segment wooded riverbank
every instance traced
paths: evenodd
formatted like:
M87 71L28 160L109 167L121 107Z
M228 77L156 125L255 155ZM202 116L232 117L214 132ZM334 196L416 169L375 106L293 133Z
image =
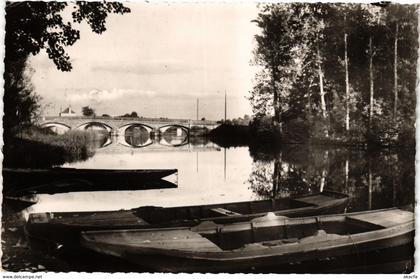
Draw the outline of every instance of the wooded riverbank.
M61 165L67 162L72 162L81 160L85 160L94 154L94 143L101 140L101 136L96 133L87 131L73 131L60 135L54 134L53 132L34 126L30 126L19 131L10 136L4 138L5 142L4 149L4 166L14 168L47 168L53 166Z

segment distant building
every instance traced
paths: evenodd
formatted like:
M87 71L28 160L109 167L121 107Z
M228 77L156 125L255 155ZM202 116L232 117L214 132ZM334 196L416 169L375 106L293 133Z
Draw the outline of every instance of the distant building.
M59 113L59 116L62 117L69 117L78 115L71 109L71 106L68 106L68 107L64 109L64 110Z

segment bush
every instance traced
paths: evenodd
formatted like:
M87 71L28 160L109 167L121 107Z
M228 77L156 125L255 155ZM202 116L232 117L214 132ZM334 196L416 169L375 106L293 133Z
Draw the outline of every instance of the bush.
M296 118L298 119L293 119L288 122L285 126L283 132L284 130L283 138L286 142L293 143L303 143L308 141L310 136L309 129L309 124L304 120L300 118Z
M281 138L281 127L277 125L274 124L271 116L263 116L265 117L255 118L250 124L250 131L257 137L262 141L269 141L274 139L276 140Z
M223 147L234 146L242 146L248 144L250 139L250 131L248 126L240 125L227 124L223 124L216 128L210 131L210 137L212 141L219 145Z
M9 137L4 147L4 165L8 167L16 167L43 168L75 161L84 160L94 154L94 148L93 144L101 135L92 132L72 130L62 135L57 135L48 129L40 128L41 127L32 126L17 133L12 137Z
M194 126L190 128L189 135L193 137L193 136L197 137L198 136L205 136L209 134L209 129L206 127L205 127Z

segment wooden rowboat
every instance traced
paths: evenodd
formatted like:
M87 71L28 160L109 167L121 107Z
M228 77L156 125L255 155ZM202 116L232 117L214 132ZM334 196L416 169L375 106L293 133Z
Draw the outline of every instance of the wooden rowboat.
M277 214L291 217L296 216L304 216L342 212L347 204L349 197L345 194L329 191L292 198L284 198L269 200L251 201L219 204L173 207L160 207L148 206L127 210L94 212L36 213L30 214L25 228L28 236L61 244L72 243L78 244L80 231L93 230L120 229L134 229L152 227L178 226L181 224L185 226L194 226L203 221L213 221L219 223L246 221L262 216L271 211Z
M24 209L37 203L38 201L37 197L33 196L14 197L4 196L3 199L3 206L6 207L10 208L17 212L21 211Z
M310 261L328 257L335 257L360 254L375 250L387 249L407 244L414 240L414 213L396 208L344 214L297 218L290 218L270 213L263 217L256 218L247 222L240 222L220 225L213 222L204 222L194 227L187 227L152 229L97 231L81 232L81 245L98 253L115 256L136 264L159 271L182 272L217 272L239 270L251 267L271 266L285 263Z
M177 173L176 169L115 169L87 169L61 168L60 167L47 169L15 169L3 168L3 178L4 192L11 196L17 196L35 193L49 193L47 194L79 191L130 190L136 190L143 187L142 183L146 182L155 181L172 174Z

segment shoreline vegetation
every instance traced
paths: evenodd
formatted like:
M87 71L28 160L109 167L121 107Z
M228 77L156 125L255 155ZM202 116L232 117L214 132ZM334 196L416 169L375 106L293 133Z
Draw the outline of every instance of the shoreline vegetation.
M415 129L392 133L390 132L376 133L374 137L363 136L354 131L346 135L336 135L332 134L327 137L321 133L315 133L316 125L312 126L307 125L303 120L292 121L280 128L273 125L270 118L254 119L248 123L228 120L215 129L210 131L202 129L191 129L189 139L191 143L200 143L210 140L220 146L226 148L242 146L248 146L253 150L264 153L268 153L280 149L282 145L296 144L301 145L311 145L370 149L387 148L413 148L415 144ZM21 128L11 136L4 137L5 143L3 150L4 154L4 166L14 168L47 168L73 162L85 160L94 155L96 144L102 141L105 136L97 132L72 130L66 133L59 135L47 129L41 128L33 125Z
M208 136L215 143L223 147L241 146L261 144L266 144L275 148L283 144L305 144L343 147L368 148L413 148L415 145L415 129L406 129L400 132L393 129L378 132L374 135L366 135L354 130L350 130L350 132L345 134L332 134L327 136L322 133L318 133L314 130L316 126L309 126L302 120L297 120L289 122L285 127L280 128L272 124L271 120L265 119L252 120L248 125L244 124L235 124L229 121L223 123L215 129L209 132Z
M65 163L85 160L94 155L94 146L91 144L101 139L101 135L88 131L70 131L61 135L56 134L46 129L40 128L35 125L20 129L22 130L13 134L14 136L4 137L5 143L3 150L4 154L4 166L14 168L48 168L52 166L57 166Z
M415 146L416 75L418 40L416 6L389 3L385 5L346 3L281 3L260 5L257 18L253 20L260 32L254 36L256 41L253 63L261 69L255 74L253 88L249 93L249 99L254 117L249 127L250 139L265 137L279 138L281 142L357 146L372 148L410 146Z

